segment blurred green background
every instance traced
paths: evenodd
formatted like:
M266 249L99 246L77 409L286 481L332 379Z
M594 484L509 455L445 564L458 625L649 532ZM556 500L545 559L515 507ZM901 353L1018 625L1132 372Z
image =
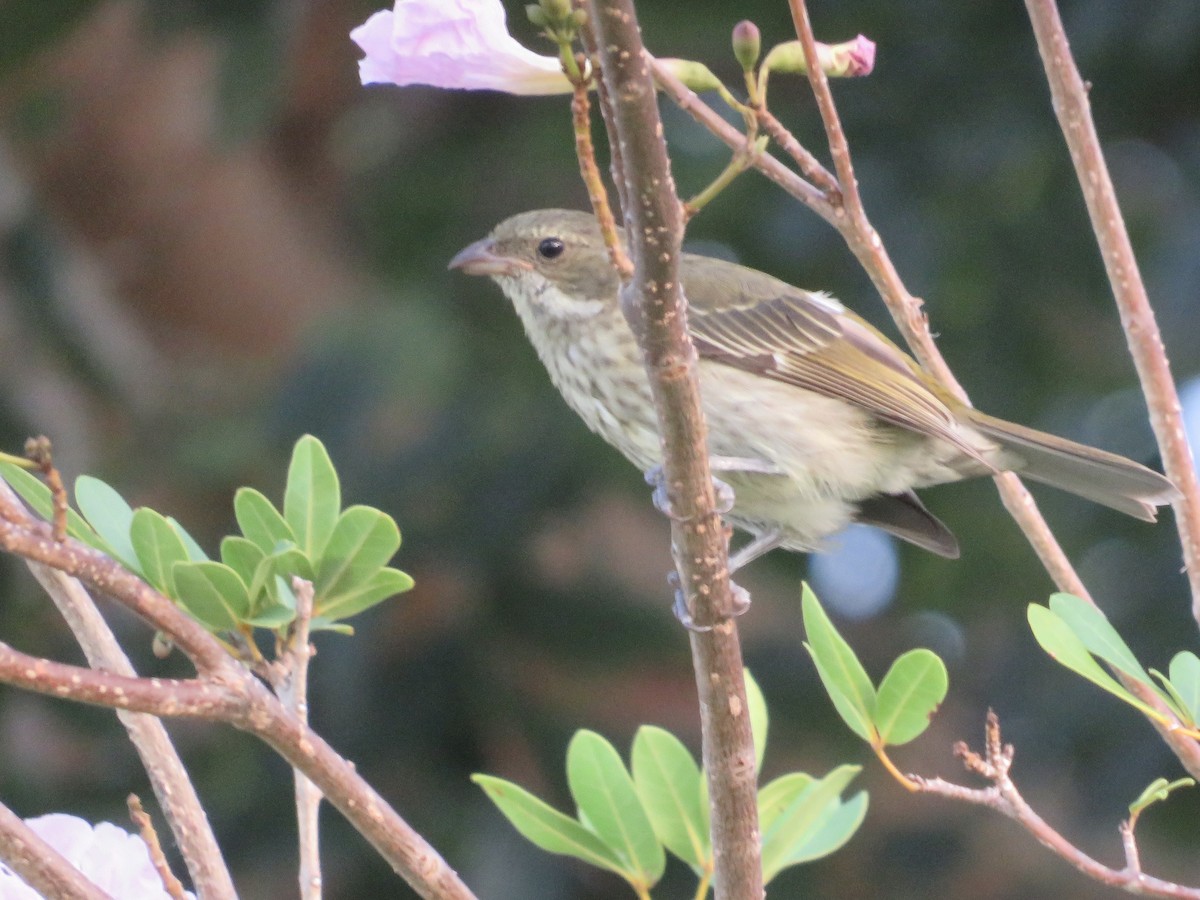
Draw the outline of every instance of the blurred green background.
M0 444L13 451L29 433L50 434L66 477L95 472L133 500L177 517L211 549L232 524L231 493L245 483L278 497L290 446L305 431L321 436L342 473L347 502L369 502L395 515L406 539L395 564L415 576L417 589L356 619L356 637L319 636L311 699L313 722L489 900L628 897L618 880L525 845L467 779L476 770L506 776L567 807L562 757L573 730L590 726L625 748L640 722L662 724L699 748L686 636L669 613L667 530L637 472L583 428L558 398L496 287L444 270L450 255L511 213L544 205L582 206L566 99L359 86L349 31L377 7L358 0L9 0L0 7ZM835 42L864 32L880 45L872 77L835 85L869 211L911 290L924 298L943 351L981 408L1158 464L1129 360L1021 3L812 2L818 37ZM899 651L925 644L947 659L952 692L929 733L894 756L902 769L963 780L951 742L980 743L985 709L995 707L1017 752L1015 779L1036 808L1080 848L1119 867L1117 824L1145 783L1181 774L1178 764L1136 714L1057 667L1033 644L1024 609L1053 589L986 480L925 492L928 504L961 538L960 562L865 541L881 576L865 588L838 577L867 565L852 555L814 573L843 630L876 678ZM903 794L836 718L801 647L799 590L805 559L777 552L742 575L756 602L741 622L747 655L774 712L765 775L863 761L872 804L863 830L842 853L779 878L772 896L1043 898L1108 897L994 813ZM1200 372L1200 5L1191 0L1064 0L1063 12L1177 377L1183 382ZM114 717L0 688L0 798L26 817L54 810L124 822L124 795L150 791ZM1176 650L1197 647L1171 516L1154 528L1061 494L1038 492L1044 511L1102 605L1145 662L1162 669ZM286 767L263 747L227 727L172 723L246 899L295 897L291 787ZM869 283L831 228L755 174L745 175L691 225L689 240L804 286L829 290L894 334ZM757 21L767 46L793 36L784 0L642 0L644 35L656 54L699 59L736 84L727 35L740 17ZM80 655L21 565L0 559L0 640L71 662ZM325 879L329 898L413 896L333 811L324 811ZM1161 877L1197 884L1198 791L1148 812L1140 826L1145 867ZM663 109L681 192L698 191L728 160L725 149L674 109ZM770 92L776 112L816 151L823 138L804 82L778 78ZM109 604L112 620L144 672L156 670L148 630ZM691 878L673 867L656 897L690 897ZM518 4L507 3L514 33L543 53Z

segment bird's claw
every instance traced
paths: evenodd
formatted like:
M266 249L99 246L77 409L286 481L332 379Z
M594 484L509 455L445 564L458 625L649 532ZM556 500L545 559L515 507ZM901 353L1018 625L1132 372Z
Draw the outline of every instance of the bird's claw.
M673 614L687 630L697 633L706 633L713 629L714 625L700 625L696 623L690 611L690 598L682 588L678 572L672 571L668 573L667 579L674 592ZM748 610L751 604L751 599L748 591L731 581L729 582L731 603L730 618L740 616Z
M652 497L653 504L662 514L675 521L686 521L692 518L678 513L668 496L665 473L660 463L645 472L644 478L647 484L653 486ZM712 479L715 499L715 511L722 516L732 510L735 500L735 495L731 486L715 477Z

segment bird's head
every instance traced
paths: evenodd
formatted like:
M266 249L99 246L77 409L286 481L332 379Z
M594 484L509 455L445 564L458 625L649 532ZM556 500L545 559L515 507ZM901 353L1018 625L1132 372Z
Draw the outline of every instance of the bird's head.
M589 318L617 304L618 278L611 265L599 228L591 214L573 210L547 209L521 213L502 222L486 237L464 248L449 262L449 267L473 275L486 275L495 280L524 315L522 304L530 304L531 311L559 318Z

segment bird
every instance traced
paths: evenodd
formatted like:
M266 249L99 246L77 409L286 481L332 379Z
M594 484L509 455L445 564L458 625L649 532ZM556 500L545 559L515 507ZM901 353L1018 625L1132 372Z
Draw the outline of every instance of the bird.
M775 548L814 553L851 522L864 523L947 559L959 557L959 545L951 530L925 507L915 490L1009 470L1145 521L1155 522L1156 508L1179 497L1168 478L1130 459L985 414L956 398L886 336L827 293L802 290L761 271L719 259L683 253L679 278L688 304L687 327L696 351L701 404L707 421L710 468L732 492L725 519L751 537L728 561L731 573ZM546 209L515 214L453 257L448 268L493 279L511 302L554 385L584 423L640 469L661 476L661 445L649 380L635 336L619 305L620 283L595 218L582 210Z

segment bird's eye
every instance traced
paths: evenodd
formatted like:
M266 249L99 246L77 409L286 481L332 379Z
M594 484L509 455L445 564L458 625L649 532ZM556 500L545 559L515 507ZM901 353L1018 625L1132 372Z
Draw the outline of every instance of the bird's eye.
M542 240L539 244L537 248L538 255L547 260L552 260L560 256L565 251L565 244L560 238L554 237L549 237Z

